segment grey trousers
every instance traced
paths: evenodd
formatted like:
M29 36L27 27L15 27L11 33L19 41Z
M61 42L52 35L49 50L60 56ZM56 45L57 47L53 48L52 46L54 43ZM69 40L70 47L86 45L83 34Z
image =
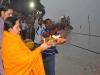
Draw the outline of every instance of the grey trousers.
M1 53L0 53L0 75L4 75L3 63L2 63ZM0 49L1 50L1 49ZM0 51L1 52L1 51Z
M55 75L55 55L51 55L49 56L44 59L43 58L44 63L44 67L45 69L46 75Z

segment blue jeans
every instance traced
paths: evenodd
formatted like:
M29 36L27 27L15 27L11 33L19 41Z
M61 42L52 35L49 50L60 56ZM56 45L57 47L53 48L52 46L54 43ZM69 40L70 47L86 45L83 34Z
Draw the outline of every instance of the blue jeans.
M49 55L49 56L44 59L43 58L44 63L44 67L45 69L46 75L55 75L55 55Z

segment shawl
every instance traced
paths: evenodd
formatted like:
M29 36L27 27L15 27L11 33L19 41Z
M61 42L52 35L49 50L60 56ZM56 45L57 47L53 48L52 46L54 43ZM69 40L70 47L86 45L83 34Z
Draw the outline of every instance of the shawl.
M43 63L41 52L41 48L39 47L32 51L28 48L27 47L22 40L19 35L15 34L10 32L4 31L3 35L2 46L2 56L4 67L4 75L45 75L45 73Z

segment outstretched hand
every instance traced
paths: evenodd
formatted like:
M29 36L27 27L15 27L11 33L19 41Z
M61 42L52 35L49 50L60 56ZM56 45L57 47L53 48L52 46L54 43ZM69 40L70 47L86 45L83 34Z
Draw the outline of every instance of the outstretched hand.
M42 46L40 46L43 51L51 47L52 45L52 44L48 42L44 39L43 38L43 43L40 45Z
M61 44L66 42L66 39L64 38L57 38L56 40L56 44Z

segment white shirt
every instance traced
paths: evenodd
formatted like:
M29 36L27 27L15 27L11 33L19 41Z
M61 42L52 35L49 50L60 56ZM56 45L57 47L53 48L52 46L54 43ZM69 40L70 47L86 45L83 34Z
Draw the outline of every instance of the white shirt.
M36 34L35 32L35 38L34 42L40 44L42 39L42 32L45 28L44 24L43 26L42 24L42 28L39 24L37 29L35 29L36 31L35 30Z

